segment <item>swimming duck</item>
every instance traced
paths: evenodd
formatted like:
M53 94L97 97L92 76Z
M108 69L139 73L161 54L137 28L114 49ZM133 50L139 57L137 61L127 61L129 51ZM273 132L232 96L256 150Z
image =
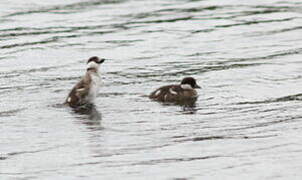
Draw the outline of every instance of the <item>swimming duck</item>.
M194 89L199 88L201 87L199 86L198 86L195 79L191 77L184 77L179 85L169 85L161 87L152 92L149 96L150 99L153 99L157 101L166 102L181 102L189 100L190 101L191 100L196 101L198 96L198 94L196 90Z
M96 56L92 56L94 57L89 58L87 62L87 69L86 73L83 77L73 88L66 99L65 104L69 105L70 107L74 108L87 105L93 105L95 101L99 88L101 81L101 79L99 73L99 68L100 64L104 62L106 60L102 58L101 59Z

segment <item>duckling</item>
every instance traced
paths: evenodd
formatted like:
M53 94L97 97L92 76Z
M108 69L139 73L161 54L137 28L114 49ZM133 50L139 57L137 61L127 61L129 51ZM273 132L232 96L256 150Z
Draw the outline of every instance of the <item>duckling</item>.
M201 87L198 84L197 86L196 80L192 77L184 77L179 85L169 85L161 87L152 92L149 96L149 98L157 101L166 102L180 102L190 100L196 101L198 97L198 94L196 90L194 90Z
M69 107L76 108L85 105L93 105L95 101L99 88L101 81L101 79L99 73L99 66L106 60L102 58L101 59L96 56L92 56L94 57L89 58L87 62L87 69L86 73L83 77L73 88L66 99L65 104L71 106Z

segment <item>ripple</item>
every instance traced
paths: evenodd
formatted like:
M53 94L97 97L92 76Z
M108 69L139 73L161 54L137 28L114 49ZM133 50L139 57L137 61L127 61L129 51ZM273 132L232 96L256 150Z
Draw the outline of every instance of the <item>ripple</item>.
M18 113L26 109L24 108L19 108L21 109L16 109L5 111L0 111L0 117L7 117L14 116Z
M64 14L68 13L73 13L86 9L93 7L102 5L107 4L121 3L124 1L122 0L98 0L94 1L89 1L76 3L58 6L54 6L35 10L24 11L12 13L5 16L3 17L21 16L31 14L51 13L60 13Z
M302 94L294 94L296 95L291 95L277 98L273 99L265 100L266 101L261 101L245 102L241 102L237 103L238 105L253 104L263 104L276 103L281 102L296 101L301 101L302 99Z

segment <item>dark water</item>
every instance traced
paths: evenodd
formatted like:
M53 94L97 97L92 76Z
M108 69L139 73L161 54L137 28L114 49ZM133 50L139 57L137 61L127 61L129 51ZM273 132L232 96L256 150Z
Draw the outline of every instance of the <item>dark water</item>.
M302 2L298 0L255 0L251 1L229 0L205 0L201 1L161 0L147 1L129 0L94 0L39 1L3 0L0 4L0 149L0 179L164 179L301 179L302 173L302 113ZM94 55L111 59L107 61L102 68L103 85L97 99L98 119L75 113L68 108L60 107L70 89L85 72L85 59ZM185 76L194 76L203 88L195 108L184 108L180 106L166 105L151 101L144 96L159 86L177 82Z

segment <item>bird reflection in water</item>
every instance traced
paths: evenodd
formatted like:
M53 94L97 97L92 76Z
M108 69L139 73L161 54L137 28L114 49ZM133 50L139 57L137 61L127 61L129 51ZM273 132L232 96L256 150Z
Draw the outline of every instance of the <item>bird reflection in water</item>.
M166 105L171 106L169 105L176 106L174 105L179 106L180 106L183 113L186 114L194 114L196 113L198 109L196 105L196 102L197 98L189 98L191 99L186 99L181 101L173 102L166 102L161 104Z
M197 112L196 103L196 99L189 99L184 101L178 104L181 105L182 109L182 111L186 114L195 114Z
M73 108L73 111L78 114L83 115L87 115L88 117L88 119L84 118L82 122L84 124L88 126L92 129L98 130L101 129L101 124L102 114L99 112L94 104L88 104L75 108Z

